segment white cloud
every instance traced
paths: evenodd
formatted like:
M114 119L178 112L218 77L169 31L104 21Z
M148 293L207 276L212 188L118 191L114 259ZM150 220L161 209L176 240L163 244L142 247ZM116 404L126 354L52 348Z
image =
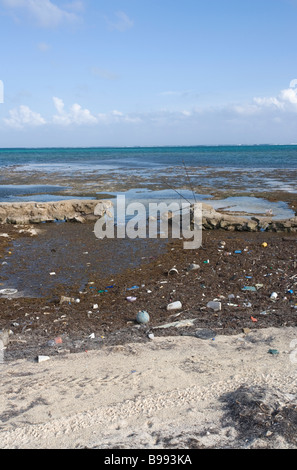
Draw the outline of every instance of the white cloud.
M297 79L290 81L290 87L282 90L281 90L277 96L263 97L255 97L252 103L245 104L227 105L225 107L225 111L229 110L229 111L239 115L244 116L260 115L267 112L275 114L276 113L288 113L297 112L297 88L295 88L297 84Z
M280 98L282 100L285 105L293 105L296 109L297 112L297 89L290 88L281 91Z
M115 14L115 20L111 20L107 17L105 15L105 20L111 30L117 30L121 32L124 32L129 29L133 27L134 23L128 16L125 12L121 11L117 11Z
M125 114L122 112L118 110L113 110L113 111L106 113L101 113L96 116L101 124L109 125L116 124L138 124L144 121L143 120L144 115L133 114L133 113L129 114Z
M149 112L123 112L118 108L105 112L92 112L76 102L66 109L64 102L61 98L53 97L55 112L46 121L40 114L32 111L27 105L11 110L9 118L4 120L7 125L15 129L27 126L40 126L46 124L52 124L62 127L76 128L78 126L95 126L102 129L106 126L122 131L126 128L136 126L138 130L149 128L157 131L175 129L184 130L186 125L193 130L203 128L207 129L216 126L232 126L238 128L245 125L252 132L260 132L265 128L269 134L269 126L273 125L275 130L280 133L284 132L289 133L285 126L292 128L297 121L297 88L291 86L282 90L275 96L258 97L247 103L240 103L236 104L228 103L224 105L197 107L192 104L190 107L174 107L175 109L166 108L153 110ZM295 86L295 81L290 83Z
M295 88L297 84L297 79L295 79L290 82L289 88L281 90L278 96L274 97L254 98L254 102L259 108L259 110L268 108L273 109L277 109L283 111L297 111L297 88Z
M113 110L111 114L114 116L121 117L123 116L123 113L122 112L117 110Z
M261 107L262 106L275 106L278 108L282 108L282 103L275 97L266 97L260 98L262 97L258 97L253 99L254 102Z
M249 116L257 114L260 112L260 106L259 106L255 104L248 104L246 105L236 105L230 106L230 110L227 106L226 108L231 111L232 114L233 110L236 114L244 116Z
M28 106L22 105L20 107L9 111L10 118L5 118L4 121L8 126L14 128L19 129L23 128L27 126L32 127L40 126L46 124L45 120L39 113L32 111Z
M62 23L66 22L71 23L76 22L78 18L77 14L62 8L58 6L50 0L1 0L2 4L13 12L18 11L24 11L37 22L39 26L46 28L56 27Z
M54 105L56 109L58 114L53 116L53 123L66 126L73 124L77 125L81 125L96 124L98 121L97 117L93 116L88 109L83 109L80 105L76 103L71 106L69 112L66 112L64 103L62 99L53 96Z
M182 115L186 117L190 117L192 114L192 112L185 110L184 109L181 113Z

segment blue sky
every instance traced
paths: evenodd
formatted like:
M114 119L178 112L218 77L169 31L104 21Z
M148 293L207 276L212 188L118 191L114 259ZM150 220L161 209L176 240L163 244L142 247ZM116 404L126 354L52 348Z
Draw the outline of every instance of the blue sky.
M1 52L0 79L4 85L4 103L0 104L0 147L41 146L125 146L241 144L274 143L297 143L297 0L64 0L0 0L0 22Z

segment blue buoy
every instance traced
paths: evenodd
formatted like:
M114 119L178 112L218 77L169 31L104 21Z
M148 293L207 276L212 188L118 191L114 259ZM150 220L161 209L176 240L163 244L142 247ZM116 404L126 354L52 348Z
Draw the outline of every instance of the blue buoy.
M149 314L145 311L142 311L138 312L136 319L138 323L145 324L147 324L148 323L150 319Z

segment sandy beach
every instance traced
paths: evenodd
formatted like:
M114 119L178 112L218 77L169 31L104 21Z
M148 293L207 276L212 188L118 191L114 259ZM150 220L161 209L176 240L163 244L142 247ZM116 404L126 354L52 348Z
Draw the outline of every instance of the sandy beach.
M254 331L248 335L218 336L214 339L200 339L196 337L175 337L157 338L146 344L131 344L103 348L99 351L86 351L75 355L57 356L44 363L23 360L2 364L1 397L1 425L0 430L1 448L6 449L179 449L211 449L296 448L296 361L294 349L290 349L291 341L296 341L297 328L271 328ZM279 350L278 356L268 352L271 348Z

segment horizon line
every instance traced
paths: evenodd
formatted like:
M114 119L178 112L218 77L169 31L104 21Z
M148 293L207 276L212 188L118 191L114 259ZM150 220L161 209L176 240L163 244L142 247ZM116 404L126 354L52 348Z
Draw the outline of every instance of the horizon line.
M30 149L86 149L126 149L149 148L179 148L184 147L188 148L195 147L246 147L269 146L297 146L297 143L275 144L277 143L263 143L259 144L204 144L182 145L142 145L126 146L122 145L116 146L107 145L99 146L38 146L36 147L32 146L4 147L0 147L0 150L7 150Z

